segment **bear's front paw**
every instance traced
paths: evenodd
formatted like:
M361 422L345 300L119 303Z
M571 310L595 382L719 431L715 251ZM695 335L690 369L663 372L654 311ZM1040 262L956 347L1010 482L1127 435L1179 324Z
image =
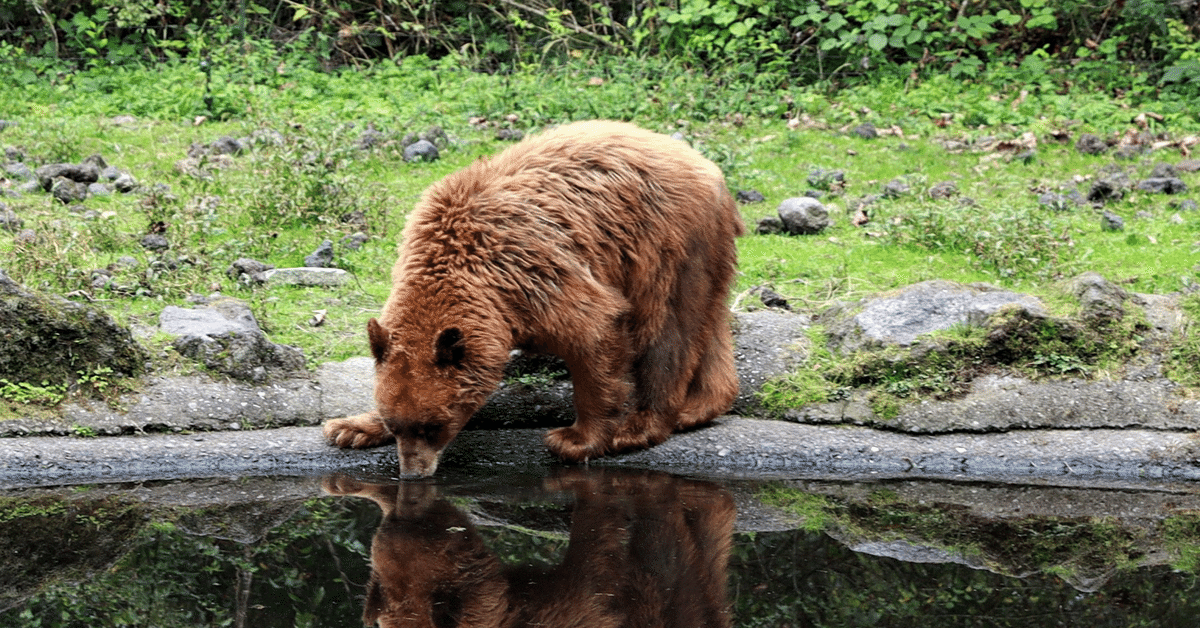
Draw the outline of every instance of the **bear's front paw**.
M333 419L326 422L323 429L325 437L330 444L343 448L350 448L361 449L375 447L395 440L375 411L364 414L340 419Z
M545 437L545 443L552 453L567 462L585 462L590 459L602 457L605 453L604 443L594 438L590 438L583 432L574 427L564 427L550 430Z

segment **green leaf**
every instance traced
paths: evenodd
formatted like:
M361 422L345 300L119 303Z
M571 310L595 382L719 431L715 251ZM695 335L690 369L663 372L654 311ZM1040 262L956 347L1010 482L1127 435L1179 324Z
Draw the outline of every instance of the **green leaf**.
M874 50L881 51L888 45L888 38L881 33L873 33L868 39L868 46Z
M297 7L293 16L293 21L299 21L305 19L310 13L308 9L304 7Z

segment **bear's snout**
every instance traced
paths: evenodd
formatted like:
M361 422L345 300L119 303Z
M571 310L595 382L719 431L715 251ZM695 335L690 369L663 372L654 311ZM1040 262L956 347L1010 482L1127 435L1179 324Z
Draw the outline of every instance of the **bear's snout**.
M418 439L397 438L397 442L400 476L403 479L423 478L432 476L437 468L441 451L432 447L425 441Z

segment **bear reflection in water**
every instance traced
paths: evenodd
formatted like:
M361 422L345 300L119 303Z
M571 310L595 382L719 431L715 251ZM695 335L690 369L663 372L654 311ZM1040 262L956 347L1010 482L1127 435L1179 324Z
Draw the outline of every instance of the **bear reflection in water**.
M340 477L325 480L326 492L372 499L384 515L371 545L371 573L363 617L365 625L446 628L455 626L620 628L625 627L730 627L726 590L727 566L736 511L728 493L716 485L659 474L570 469L546 482L550 490L572 492L575 499L568 546L561 566L507 566L487 548L468 515L437 495L436 486L428 483L366 484Z

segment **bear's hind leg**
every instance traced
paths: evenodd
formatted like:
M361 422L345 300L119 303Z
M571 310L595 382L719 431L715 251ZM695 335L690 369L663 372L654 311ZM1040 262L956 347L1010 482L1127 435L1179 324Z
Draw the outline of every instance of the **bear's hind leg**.
M701 357L688 388L687 396L674 427L676 431L682 431L706 424L730 409L738 393L739 385L733 354L732 335L727 313L723 315L713 327L713 332L709 337L709 343Z
M668 438L672 431L671 426L675 424L671 417L658 410L652 409L646 409L629 413L622 424L613 437L609 453L618 453L645 449L660 444Z
M343 448L365 449L382 445L394 440L393 436L384 424L378 412L373 410L367 413L349 417L329 420L324 424L323 431L325 437L330 444Z

